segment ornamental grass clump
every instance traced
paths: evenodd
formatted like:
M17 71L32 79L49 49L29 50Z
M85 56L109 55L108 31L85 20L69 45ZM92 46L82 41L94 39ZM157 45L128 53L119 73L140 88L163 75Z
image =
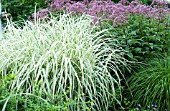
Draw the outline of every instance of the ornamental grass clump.
M53 103L57 103L55 96L61 94L65 94L68 89L70 91L66 96L71 99L75 100L77 96L77 102L84 102L89 101L95 104L91 108L94 110L108 110L109 104L115 96L115 86L120 86L120 81L119 74L120 72L118 68L121 65L126 65L126 60L123 58L124 50L111 48L107 45L108 39L104 39L102 34L104 31L99 32L95 32L96 26L90 26L91 19L85 16L78 18L67 15L60 16L57 22L55 18L51 19L47 22L43 22L39 23L37 19L34 24L31 22L26 22L24 27L22 29L13 24L9 24L6 29L2 39L0 42L0 72L2 79L9 75L16 75L15 79L10 83L8 90L9 91L17 93L33 93L38 91L38 95L47 100ZM81 110L78 105L75 107L71 107L70 110ZM111 70L112 76L110 73Z
M162 111L166 109L170 109L170 57L167 57L163 59L155 59L151 61L149 66L145 67L142 70L137 73L131 76L129 80L128 81L129 85L136 103L141 103L143 107L144 106L150 108L150 106L158 107L159 106L158 110Z

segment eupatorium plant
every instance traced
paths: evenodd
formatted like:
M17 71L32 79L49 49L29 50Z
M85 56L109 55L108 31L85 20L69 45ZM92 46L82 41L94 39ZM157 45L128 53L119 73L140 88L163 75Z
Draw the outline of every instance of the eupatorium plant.
M60 94L65 94L69 88L69 92L66 97L73 99L78 97L77 102L83 102L90 101L94 104L91 108L94 110L108 110L109 104L115 96L115 85L118 86L120 85L119 71L118 66L121 65L126 65L126 61L123 57L124 51L116 48L110 48L106 43L110 39L104 39L101 35L105 31L95 32L95 26L90 26L91 19L85 16L78 18L73 17L66 15L62 15L58 21L54 19L50 19L47 23L40 23L36 20L34 25L32 22L25 23L25 25L22 29L12 24L8 25L8 29L6 29L3 38L0 42L0 73L3 78L9 75L16 75L15 79L11 83L9 87L9 91L13 91L16 93L33 93L37 91L38 88L39 95L52 102L56 104L55 97ZM81 110L78 105L69 110ZM110 71L113 71L111 76Z
M170 10L167 7L167 5L165 1L163 1L153 0L152 4L149 6L147 6L141 3L137 0L130 2L129 2L126 0L121 0L119 3L115 4L110 0L104 1L106 0L98 1L93 0L91 1L85 0L82 2L77 2L70 0L54 0L50 6L49 8L42 10L36 13L36 16L42 18L46 17L48 16L48 12L55 13L60 10L65 10L67 14L68 13L82 13L90 15L94 17L95 18L97 17L104 20L107 19L113 20L116 19L114 22L115 27L118 23L122 23L126 22L126 18L127 18L132 14L141 14L148 18L153 17L157 18L161 18L163 17L159 15L163 15L166 16L166 14L170 14Z

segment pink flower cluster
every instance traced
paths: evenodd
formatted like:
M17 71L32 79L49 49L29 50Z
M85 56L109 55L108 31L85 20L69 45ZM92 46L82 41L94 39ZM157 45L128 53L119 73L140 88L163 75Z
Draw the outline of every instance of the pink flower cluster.
M141 14L145 16L146 17L153 17L158 18L162 17L162 15L170 14L170 10L167 6L166 2L158 0L153 0L152 4L150 6L146 6L146 5L141 3L137 0L130 2L126 0L122 0L118 3L116 4L114 3L110 0L99 0L101 1L94 0L88 1L90 0L85 0L81 2L77 2L70 0L53 0L52 3L49 8L44 9L38 12L37 12L36 16L42 18L49 16L46 14L49 12L55 13L59 10L64 10L68 13L76 13L87 14L93 16L95 20L94 21L97 22L96 20L99 20L99 18L104 20L107 19L114 20L114 25L116 26L117 23L124 23L130 14Z

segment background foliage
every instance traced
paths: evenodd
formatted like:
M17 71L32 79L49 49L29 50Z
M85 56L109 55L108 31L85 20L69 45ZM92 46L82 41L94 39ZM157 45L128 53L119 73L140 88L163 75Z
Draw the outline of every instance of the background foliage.
M69 90L66 91L66 93L58 95L56 95L55 99L56 103L54 103L50 101L44 99L38 96L39 94L40 96L39 89L37 89L33 94L29 93L21 94L23 93L18 94L12 93L14 92L9 92L8 87L11 82L16 76L17 75L10 74L4 78L0 78L0 109L3 111L3 109L4 107L6 111L25 111L65 111L70 109L68 108L78 105L82 106L80 108L81 110L85 110L87 111L91 109L86 105L93 105L92 102L77 102L78 97L74 98L74 100L66 97L69 92ZM6 105L6 109L5 106L5 101L6 103L8 97L9 97L8 103ZM5 82L6 84L2 83Z
M5 8L9 14L10 13L12 16L12 20L15 21L21 21L24 20L22 19L27 20L32 13L34 13L35 9L35 5L37 9L38 10L42 9L46 7L47 7L47 5L44 0L2 0L2 6L3 12Z
M106 26L108 30L109 28L109 32L108 34L110 37L119 41L114 41L113 44L118 44L122 47L127 51L127 55L130 60L141 61L155 57L160 57L164 55L164 53L169 52L170 52L170 24L170 20L167 16L163 17L164 18L160 20L156 20L153 18L146 18L141 15L133 15L132 13L128 19L128 26L127 24L123 25L113 28L111 25L115 23L109 22Z

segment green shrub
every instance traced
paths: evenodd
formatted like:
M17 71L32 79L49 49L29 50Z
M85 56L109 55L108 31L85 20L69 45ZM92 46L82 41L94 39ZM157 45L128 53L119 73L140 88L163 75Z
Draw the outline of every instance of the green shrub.
M141 105L147 107L146 105L157 104L155 105L159 106L161 111L165 110L166 109L170 109L170 70L170 57L167 57L163 59L155 59L149 62L151 64L148 66L144 67L137 73L131 76L128 82L133 95L135 101L134 102L138 104L139 103L143 104Z
M21 22L22 21L27 20L30 15L31 17L32 12L33 14L35 10L35 5L37 9L37 11L46 7L47 7L47 5L44 0L2 0L2 6L3 12L6 8L8 10L6 11L12 15L12 20L16 22L17 21Z
M127 55L130 60L141 61L143 61L150 58L156 57L160 57L166 52L170 52L170 48L169 50L170 44L170 18L169 20L168 16L164 15L163 16L161 20L156 20L153 18L147 18L141 15L131 15L128 19L128 24L126 24L112 28L113 21L109 21L102 26L102 27L106 28L107 27L109 29L107 38L108 37L111 38L118 40L111 43L115 44L116 43L117 44L124 48L127 52Z
M123 50L111 48L107 43L108 39L103 39L103 36L100 36L105 30L99 32L95 32L96 26L90 26L91 19L84 16L79 18L71 17L67 15L62 15L58 21L52 19L46 22L39 24L38 20L34 23L30 22L26 23L22 29L12 24L8 25L3 36L4 37L0 42L0 51L1 55L0 62L0 68L1 74L4 78L9 74L16 74L16 78L10 83L9 89L17 93L33 93L38 88L39 93L43 95L45 94L46 100L55 103L55 95L59 95L65 93L69 87L70 90L67 97L73 99L78 96L77 102L85 102L90 101L94 103L93 110L107 110L109 106L108 105L112 100L115 96L115 87L120 85L119 71L118 66L122 64L122 65L126 65L126 62L123 56L124 52ZM80 96L83 94L86 96ZM112 70L112 75L110 73ZM114 74L114 79L112 76Z

